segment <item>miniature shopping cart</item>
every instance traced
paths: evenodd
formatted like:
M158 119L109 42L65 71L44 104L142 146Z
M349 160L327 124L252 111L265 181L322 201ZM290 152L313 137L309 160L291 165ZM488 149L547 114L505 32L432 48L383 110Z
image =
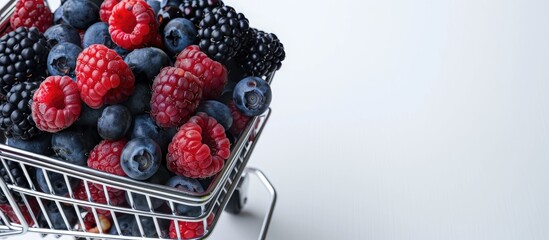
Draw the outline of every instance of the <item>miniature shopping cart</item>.
M253 150L271 113L270 109L263 114L252 118L236 142L232 145L231 154L221 172L216 175L204 193L183 192L166 186L137 181L88 168L70 164L65 162L0 144L0 168L7 168L8 164L18 164L21 168L28 186L17 185L12 174L8 172L10 181L0 180L0 190L4 193L13 211L11 217L0 211L0 237L23 234L30 232L58 235L67 235L92 239L148 239L169 238L164 234L167 230L162 223L174 221L178 240L182 238L179 229L179 221L203 223L204 233L199 239L209 236L215 227L223 210L233 213L238 213L246 201L246 186L250 175L256 176L271 194L271 201L263 222L259 239L265 239L276 201L276 192L270 182L260 170L246 166ZM88 200L79 200L70 188L67 196L58 196L54 192L46 193L39 191L30 174L30 169L41 169L44 175L55 173L62 174L66 183L71 187L71 179L79 179L84 183ZM46 211L45 207L47 203L56 205L66 226L63 230L53 226L48 214L44 214L47 224L38 225L38 216ZM140 231L140 236L122 236L118 217L122 214L130 215L136 218L136 223ZM9 24L9 17L14 9L16 1L11 0L4 6L0 6L0 33L4 32ZM128 202L124 207L111 204L108 188L124 191L128 198ZM95 202L87 185L102 186L107 204ZM106 212L110 213L112 220L111 228L116 228L118 235L113 235L102 229L101 216ZM84 209L88 210L86 214L91 214L98 228L93 231L85 230L84 225ZM143 229L142 219L148 219L153 221L158 238L149 238L151 229ZM133 205L135 196L145 197L150 210L140 210ZM199 214L180 214L176 209L179 204L200 209ZM75 209L77 220L76 224L70 224L62 208ZM165 202L162 210L153 210L152 200ZM271 73L266 80L270 83L275 73ZM53 189L47 177L48 189Z

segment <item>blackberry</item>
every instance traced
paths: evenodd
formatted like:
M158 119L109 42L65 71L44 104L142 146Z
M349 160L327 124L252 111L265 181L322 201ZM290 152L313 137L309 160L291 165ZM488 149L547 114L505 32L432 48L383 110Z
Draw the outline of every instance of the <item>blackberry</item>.
M275 34L265 32L251 27L250 32L250 38L242 50L238 60L246 73L252 76L264 76L269 73L280 69L282 62L285 58L285 54L284 47Z
M157 15L157 20L159 24L159 27L160 31L158 32L164 32L162 31L168 22L173 19L178 18L182 18L183 14L181 10L176 6L166 6L159 11Z
M224 6L224 3L220 0L185 0L179 5L179 9L182 11L183 17L191 21L197 27L199 27L199 22L203 19L205 14L212 11L215 8Z
M6 137L10 138L12 137L27 140L42 133L35 125L31 112L32 99L35 91L39 88L39 82L24 82L15 84L8 93L6 101L0 105L0 128L4 133Z
M34 27L30 28L20 27L15 30L0 38L0 95L5 95L16 82L36 81L42 79L46 76L47 58L49 51L46 38Z
M199 43L200 49L204 52L211 58L217 61L224 63L234 57L240 49L247 33L249 29L249 20L241 13L237 13L234 8L227 6L216 8L211 12L208 12L201 21L199 25L199 29L198 33L199 37Z
M19 163L12 161L7 160L5 161L7 168L6 170L5 166L0 162L0 176L6 184L15 184L21 187L28 187L28 183L26 179ZM8 202L6 197L3 191L0 191L0 204L4 204ZM13 193L11 194L16 201L21 203L21 198L19 194ZM13 178L15 182L13 182L8 173L9 172Z

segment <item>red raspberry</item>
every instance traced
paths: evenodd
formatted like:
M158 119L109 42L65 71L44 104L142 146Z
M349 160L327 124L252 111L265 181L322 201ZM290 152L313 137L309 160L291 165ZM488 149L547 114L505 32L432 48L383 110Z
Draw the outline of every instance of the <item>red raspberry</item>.
M90 192L91 198L94 203L103 204L107 204L105 193L102 187L100 188L94 187L92 183L88 183L88 188ZM109 196L110 204L116 206L123 206L126 202L125 191L112 191L112 189L107 189L108 194ZM87 201L91 200L87 196L85 187L84 182L80 182L78 186L75 189L74 193L74 197L80 200ZM107 216L111 216L111 211L104 209L97 209L97 213ZM91 211L91 208L85 207L89 211Z
M81 102L77 84L69 77L65 76L51 76L41 83L39 87L34 94L31 109L32 107L32 117L38 129L49 132L57 132L66 128L73 124L79 117L81 110Z
M94 215L92 214L94 213L87 213L83 219L84 225L85 230L86 228L86 232L95 233L99 233L99 228ZM102 214L97 214L97 216L99 220L101 229L103 233L107 233L111 227L112 226L111 221L112 220L110 215L106 216Z
M125 49L130 50L147 46L153 45L153 40L158 36L158 25L154 11L144 0L124 0L112 8L112 13L109 19L109 31L113 41L119 46Z
M92 108L98 109L104 104L115 104L125 101L133 92L135 80L134 76L131 70L119 55L115 51L110 49L103 45L98 44L94 44L83 50L78 57L76 67L77 83L82 101Z
M7 216L10 221L17 224L21 224L17 217L10 204L1 204L0 206L0 210L3 214ZM34 224L33 218L32 218L29 210L26 205L22 204L18 204L19 209L23 215L26 222L31 226ZM38 207L37 203L35 199L30 197L27 197L28 202L31 207L34 214L37 214Z
M193 115L197 108L202 95L202 90L203 86L201 81L191 73L178 68L170 67L164 67L155 78L152 86L151 109L151 116L160 127L178 127L189 119Z
M230 109L233 120L233 124L231 126L229 130L231 134L232 134L236 137L238 137L246 127L249 121L250 121L250 117L247 116L240 112L236 107L233 101L231 99L228 104L229 109Z
M100 18L102 22L108 23L113 9L121 0L106 0L101 4L100 9Z
M214 175L222 169L224 162L230 155L230 143L225 134L224 127L213 118L204 113L200 112L181 127L174 137L168 147L167 162L167 166L169 170L177 174L192 178L206 178Z
M205 231L204 232L204 227L203 222L194 222L178 221L180 235L181 239L194 239L203 236ZM177 229L175 226L175 220L170 223L169 233L169 237L172 239L177 239ZM209 227L212 223L214 218L214 213L210 214L206 220Z
M52 25L53 21L53 15L49 8L44 4L44 0L19 0L16 5L15 11L10 19L11 28L16 29L19 27L37 27L40 32L44 32Z
M88 167L101 171L113 174L120 176L127 176L123 170L120 164L120 158L123 149L127 142L127 140L109 141L111 140L102 140L99 144L95 146L88 157L87 162ZM108 187L109 191L117 192L122 191L119 189L115 189ZM99 184L93 184L96 188L103 189L103 186Z
M177 57L174 66L190 72L204 82L203 99L215 99L219 98L228 79L228 74L226 69L222 64L211 59L203 52L201 52L199 46L195 45L191 45L184 49Z

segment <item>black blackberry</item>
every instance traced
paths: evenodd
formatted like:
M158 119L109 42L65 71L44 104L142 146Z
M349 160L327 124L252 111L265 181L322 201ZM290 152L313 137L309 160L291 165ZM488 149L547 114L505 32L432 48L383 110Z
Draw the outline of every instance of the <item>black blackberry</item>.
M204 52L211 58L217 61L224 63L236 55L242 46L242 43L249 29L249 20L241 13L237 13L234 8L227 6L216 8L211 12L208 12L200 22L198 33L199 37L199 43L200 49Z
M49 51L46 38L34 27L30 28L20 27L15 30L0 38L0 95L5 95L16 82L37 81L48 75L46 71L47 65L47 58Z
M4 183L9 184L15 184L21 187L27 187L29 186L19 163L13 161L5 160L7 167L6 169L2 163L0 163L0 176L4 182ZM3 191L0 191L0 204L4 204L8 202L6 197ZM21 198L19 194L13 193L11 194L17 202L21 202ZM14 180L13 182L8 173L10 173Z
M246 73L252 76L264 76L269 73L280 69L282 62L285 58L285 54L284 47L275 34L271 33L266 33L260 30L251 27L250 32L250 38L245 46L241 50L241 54L238 60L241 63L242 67Z
M183 14L181 10L176 6L166 6L159 11L157 15L157 18L159 25L160 32L164 32L162 31L167 23L171 20L177 18L182 18Z
M0 128L4 133L6 137L10 137L19 138L25 140L29 139L41 133L41 132L36 126L31 114L31 109L32 99L34 92L39 86L39 82L24 82L22 83L15 83L8 93L6 101L0 105Z
M215 8L224 6L224 3L220 0L185 0L179 5L179 9L183 12L183 17L193 22L196 27L199 27L199 23L204 17L207 12L211 12Z

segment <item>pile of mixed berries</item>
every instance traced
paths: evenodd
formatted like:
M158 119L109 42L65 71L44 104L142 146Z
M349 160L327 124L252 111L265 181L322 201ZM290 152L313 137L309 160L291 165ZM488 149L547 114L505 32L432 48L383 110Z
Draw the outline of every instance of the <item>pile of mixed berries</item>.
M275 34L265 32L251 27L246 16L219 0L91 0L62 0L62 5L52 13L43 0L19 0L10 21L11 29L1 34L0 43L0 128L7 139L7 145L54 158L67 163L88 167L109 173L155 184L161 184L187 191L204 192L212 178L220 172L230 155L232 145L242 132L251 118L265 112L271 101L271 88L264 78L270 73L279 69L285 57L284 47ZM110 188L94 183L85 184L77 179L67 179L61 174L27 167L35 186L44 193L67 196L71 191L76 199L129 207L129 197L124 190ZM77 224L76 210L71 207L63 208L52 202L45 201L47 211L38 213L37 220L39 225L46 228L67 229L66 223ZM116 234L110 211L98 209L100 227L92 214L85 215L83 228L90 232L101 230ZM21 165L7 161L6 166L0 166L0 174L4 181L26 187L30 187ZM149 203L143 195L132 194L133 207L140 210L162 209L167 207L164 202L154 198ZM142 236L132 215L116 214L123 235ZM193 238L204 233L203 224L179 221L180 235L184 238ZM176 204L179 214L200 215L200 209ZM165 236L176 238L174 222L162 222ZM9 216L13 215L5 195L0 193L0 209ZM147 218L142 218L143 229L154 228L154 222ZM157 231L145 231L148 237L154 237ZM14 193L15 200L23 204L21 197ZM61 208L65 213L66 219L60 217ZM86 188L91 192L91 200L86 193Z

